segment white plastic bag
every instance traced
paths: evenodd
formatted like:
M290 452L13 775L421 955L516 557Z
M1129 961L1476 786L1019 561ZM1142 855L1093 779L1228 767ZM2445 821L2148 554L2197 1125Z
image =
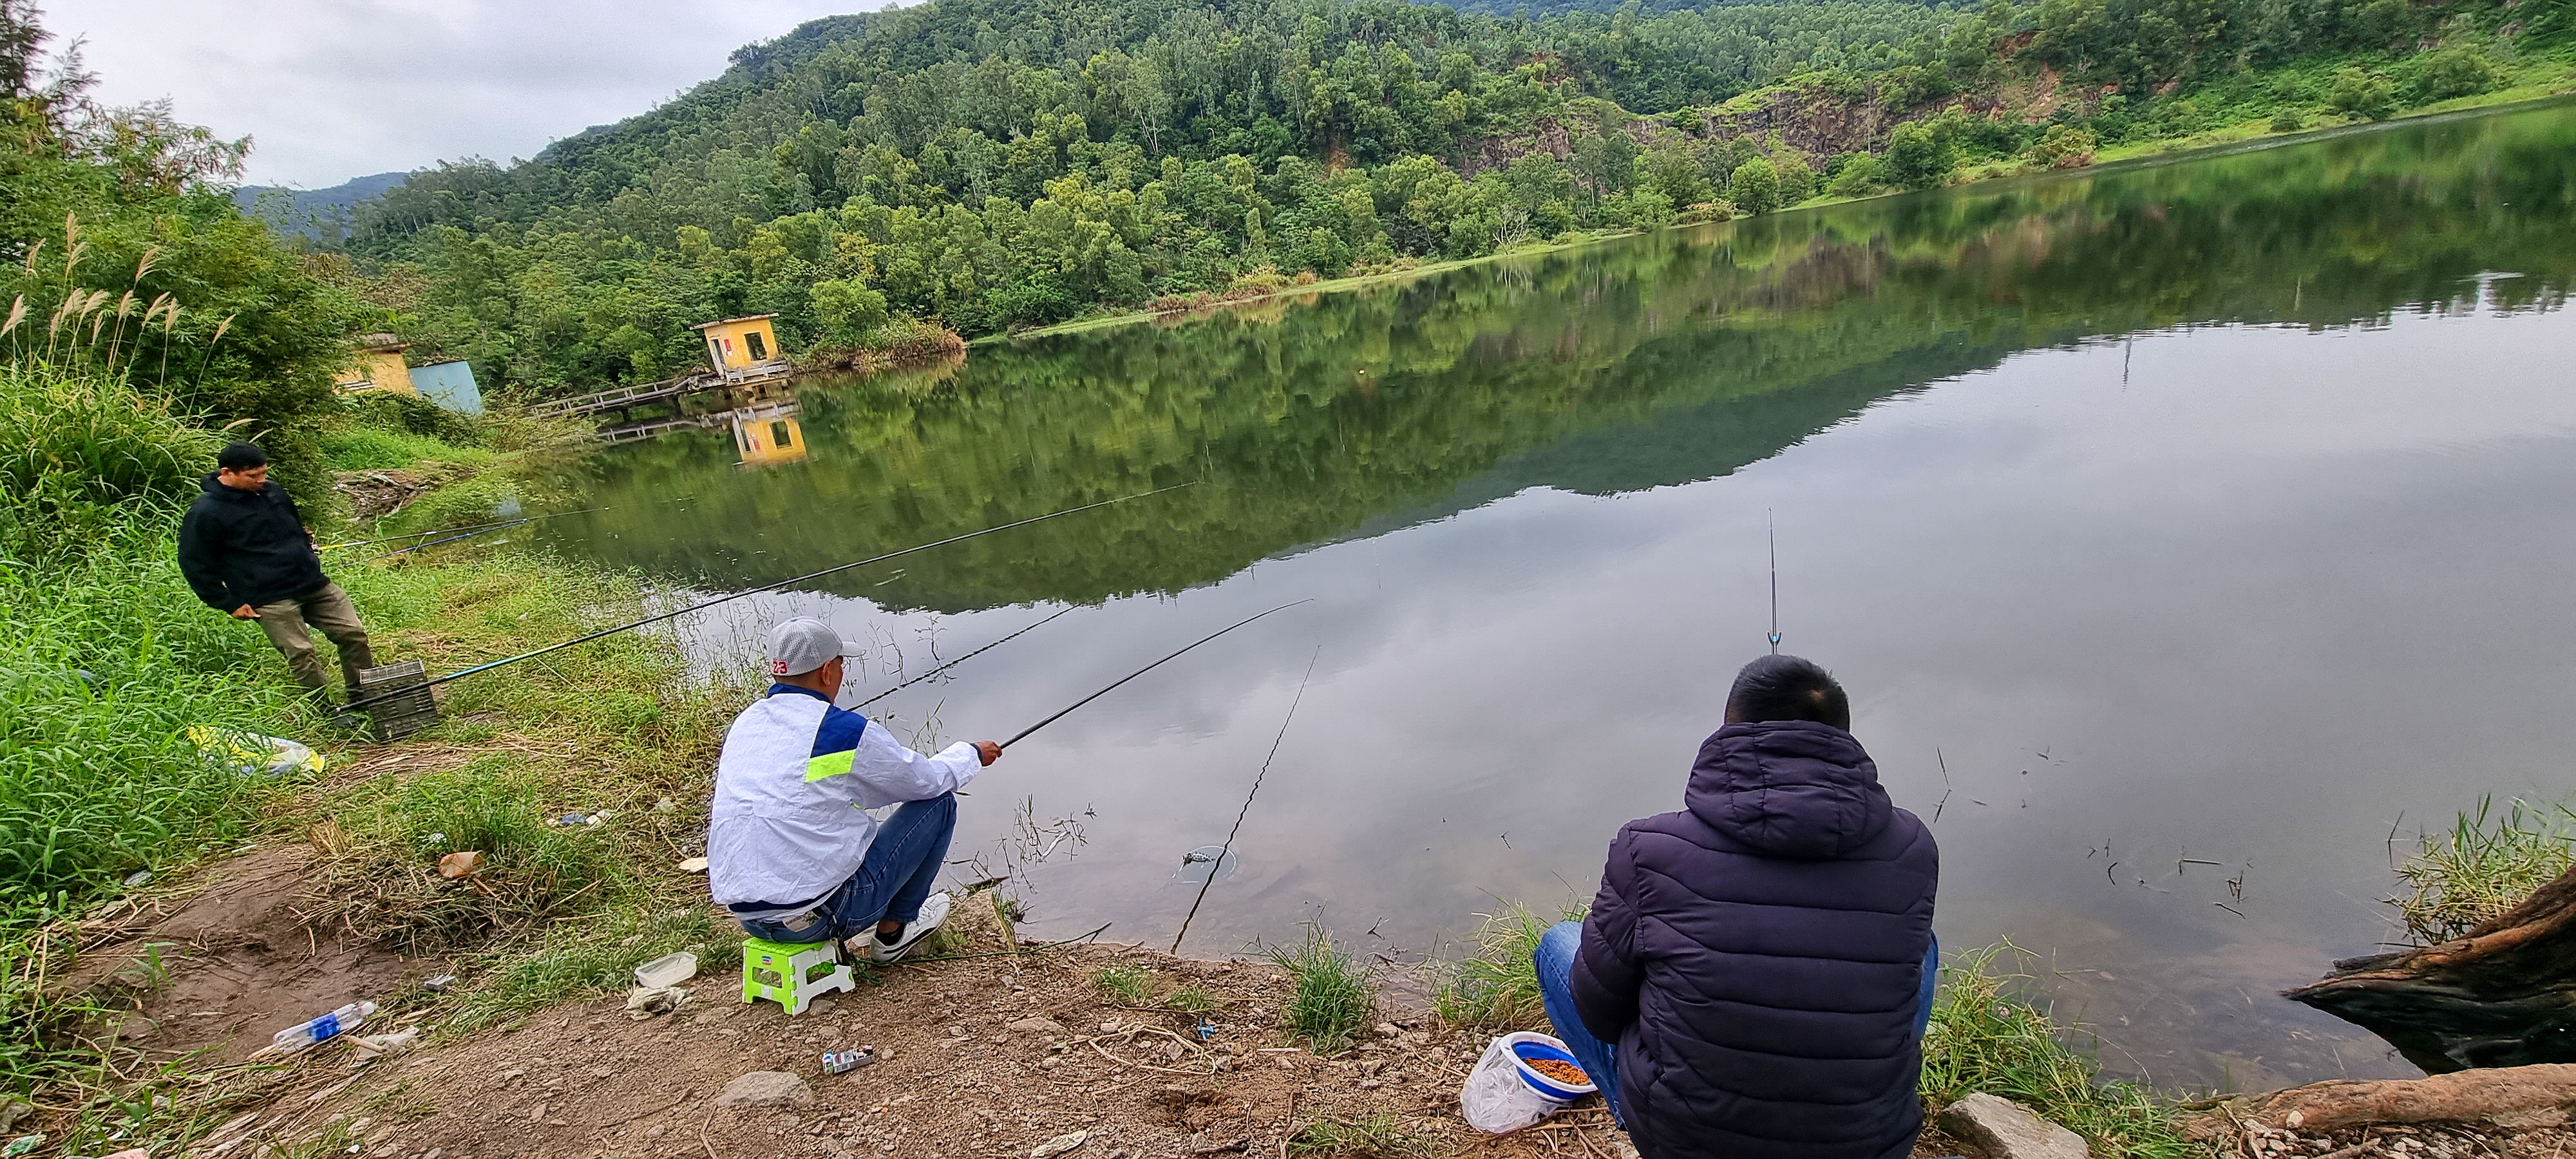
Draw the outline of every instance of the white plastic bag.
M1519 1072L1519 1063L1511 1047L1516 1041L1546 1037L1522 1033L1493 1038L1464 1083L1461 1095L1462 1112L1470 1125L1485 1133L1500 1135L1531 1127L1569 1104L1545 1096L1528 1084Z
M295 773L316 774L322 770L325 761L308 746L284 738L267 737L231 729L200 725L186 729L186 735L208 762L246 777L263 778Z

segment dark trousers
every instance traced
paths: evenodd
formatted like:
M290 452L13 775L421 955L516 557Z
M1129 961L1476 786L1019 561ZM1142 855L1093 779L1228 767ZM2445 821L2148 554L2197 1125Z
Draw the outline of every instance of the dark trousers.
M739 923L752 936L775 942L803 944L870 934L878 921L909 922L918 917L943 865L956 822L956 802L952 793L902 805L879 827L858 871L830 894L813 916L821 918L800 928L776 921L744 920Z
M318 629L337 649L344 682L353 699L357 691L359 670L375 667L367 632L348 594L335 583L326 581L323 586L297 597L255 606L259 625L270 641L283 655L295 679L313 693L324 692L328 675L311 636Z

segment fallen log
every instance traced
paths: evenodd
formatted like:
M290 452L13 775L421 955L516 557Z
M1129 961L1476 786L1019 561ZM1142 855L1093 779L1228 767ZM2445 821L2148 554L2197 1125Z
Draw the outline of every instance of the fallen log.
M2283 995L2368 1029L2393 1045L2408 1061L2434 1075L2474 1068L2576 1062L2576 870L2571 870L2534 893L2530 899L2453 940L2432 946L2338 961L2325 979L2287 991Z
M2337 1080L2258 1095L2241 1096L2228 1102L2227 1120L2269 1129L2324 1134L2356 1127L2389 1124L2461 1123L2519 1127L2554 1126L2569 1122L2568 1108L2576 1105L2576 1065L2552 1064L2506 1068L2480 1069L2411 1080L2356 1081Z

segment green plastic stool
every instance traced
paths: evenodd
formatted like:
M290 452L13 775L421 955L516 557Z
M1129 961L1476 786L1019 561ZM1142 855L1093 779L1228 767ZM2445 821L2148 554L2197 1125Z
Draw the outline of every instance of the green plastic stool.
M790 1017L802 1013L814 998L833 991L854 991L856 981L848 966L841 963L837 941L794 944L747 938L744 942L743 1001L748 1004L765 998L779 1003Z

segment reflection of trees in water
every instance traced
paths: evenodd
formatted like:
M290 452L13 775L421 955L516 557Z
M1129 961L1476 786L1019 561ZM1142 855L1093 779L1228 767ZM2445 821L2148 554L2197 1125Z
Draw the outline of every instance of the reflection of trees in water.
M2576 113L2561 109L2416 126L2230 157L1887 200L1647 237L1171 326L1136 326L981 350L964 366L800 390L814 459L764 473L735 473L723 438L677 438L579 462L568 481L618 509L555 524L609 561L726 584L749 583L1082 503L1195 479L1212 484L927 553L897 577L848 575L835 590L896 605L962 609L1032 601L1082 601L1210 583L1295 546L1392 527L1542 483L1601 493L1714 477L1772 454L1892 393L1994 364L2014 351L2148 329L2234 323L2373 324L2401 310L2558 309L2576 270L2576 228L2567 224L2576 175ZM699 496L684 515L620 502L669 492ZM2500 268L2527 276L2492 283L2482 304L2475 275Z

